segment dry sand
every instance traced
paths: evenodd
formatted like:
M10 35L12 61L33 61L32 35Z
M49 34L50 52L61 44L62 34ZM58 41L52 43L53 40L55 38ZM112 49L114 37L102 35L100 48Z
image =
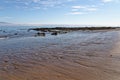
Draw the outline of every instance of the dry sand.
M0 43L0 80L120 80L120 32L118 31L97 31L95 32L83 32L85 33L79 32L74 33L76 32L66 34L66 35L47 38L37 38L39 39L32 38L16 39L6 40L2 40ZM80 37L80 33L85 35Z

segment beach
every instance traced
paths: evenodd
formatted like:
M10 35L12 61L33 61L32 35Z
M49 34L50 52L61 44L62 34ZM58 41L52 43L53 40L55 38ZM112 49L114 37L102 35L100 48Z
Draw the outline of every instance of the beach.
M55 35L51 35L47 33L46 32L47 36L35 36L36 32L32 31L28 36L29 31L28 34L26 31L26 35L17 35L17 34L12 37L3 39L0 39L0 80L120 80L120 55L119 51L120 45L120 30L89 30L83 31L79 30L81 31L74 31L63 34ZM22 33L17 33L20 34Z

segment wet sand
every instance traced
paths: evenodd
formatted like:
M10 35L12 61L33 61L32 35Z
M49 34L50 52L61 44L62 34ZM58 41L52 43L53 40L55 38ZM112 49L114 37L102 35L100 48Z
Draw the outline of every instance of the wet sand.
M55 36L41 37L30 37L14 38L10 39L0 40L0 80L120 80L120 55L119 51L120 45L120 32L116 30L106 30L101 31L77 31L59 35Z

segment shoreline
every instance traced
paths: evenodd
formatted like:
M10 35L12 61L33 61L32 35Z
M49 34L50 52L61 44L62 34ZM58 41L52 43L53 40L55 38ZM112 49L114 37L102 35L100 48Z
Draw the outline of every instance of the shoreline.
M87 32L92 31L90 32L99 31L105 31L116 30L120 30L120 28L116 27L61 27L47 28L29 28L25 30L20 29L19 31L19 29L15 30L13 26L13 31L8 31L4 29L5 30L0 30L1 34L0 32L0 39L16 38L19 37L34 37L32 36L36 37L40 37L51 36L49 35L54 36L56 36L61 34L65 34L75 31L84 31L86 32L89 31Z
M59 36L42 38L37 37L39 38L33 37L35 38L30 38L18 39L4 40L0 42L0 79L5 80L24 80L28 79L37 80L65 80L101 80L99 79L106 80L118 80L120 77L119 78L120 72L120 60L119 48L120 44L118 44L118 43L120 39L119 31L115 31L113 30L106 32L107 30L105 32L97 31L95 33L91 31L92 32L87 32L83 33L82 31L77 31L63 35ZM115 55L116 51L118 53Z
M103 31L107 30L105 31L112 30L120 30L120 28L118 27L56 27L52 28L32 28L28 29L28 32L32 30L39 32L35 35L38 36L45 36L46 34L46 32L51 34L52 35L64 34L75 31Z
M105 30L116 29L120 29L120 27L56 27L52 28L32 28L28 30L42 31L45 31L58 30L70 31L83 30Z

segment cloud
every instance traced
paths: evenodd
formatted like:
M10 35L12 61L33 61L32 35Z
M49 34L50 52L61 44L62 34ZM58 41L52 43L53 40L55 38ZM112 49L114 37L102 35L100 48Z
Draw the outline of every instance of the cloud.
M70 15L70 14L73 15L77 15L86 14L90 12L97 11L99 9L94 5L89 6L91 5L80 6L79 4L79 6L77 5L75 6L71 6L71 12L67 13Z
M78 1L78 3L82 4L82 0L4 0L3 1L7 3L5 4L12 4L12 9L14 7L15 9L15 6L19 6L17 7L24 9L22 8L27 9L43 9L52 8L56 8L60 7L67 6L74 4L75 1L75 5ZM77 9L84 9L88 10L86 9L89 8L83 5L84 6L78 6L80 5L76 6L72 6L73 10L75 10L75 8L77 12ZM116 1L120 1L120 0L99 0L97 1L101 4L102 2L103 4L106 3ZM90 4L96 2L96 0L89 0L85 2L88 2L86 5L90 5L88 4L89 2ZM92 10L90 11L95 11L95 8L94 10L92 9L88 9L89 11ZM11 7L10 5L9 7Z
M116 3L120 2L120 0L102 0L103 3L107 3L114 2L118 2Z
M102 2L106 3L114 1L115 0L102 0Z
M98 8L94 5L90 5L92 6L72 6L72 11L77 11L81 10L86 11L96 11L97 9Z
M79 11L79 9L73 9L70 11Z
M62 6L67 3L72 2L77 0L6 0L3 2L6 2L8 4L13 4L13 6L19 6L19 8L22 7L20 8L29 7L30 10L30 8L35 9L39 9L37 8L42 7L40 9L44 8L42 9L46 8L50 8L53 7ZM37 6L36 8L34 7Z
M83 9L87 7L85 6L72 6L72 8L77 9Z
M81 14L86 14L82 12L72 12L68 14L76 15Z
M87 14L83 12L75 11L77 12L71 12L64 15L78 15Z

